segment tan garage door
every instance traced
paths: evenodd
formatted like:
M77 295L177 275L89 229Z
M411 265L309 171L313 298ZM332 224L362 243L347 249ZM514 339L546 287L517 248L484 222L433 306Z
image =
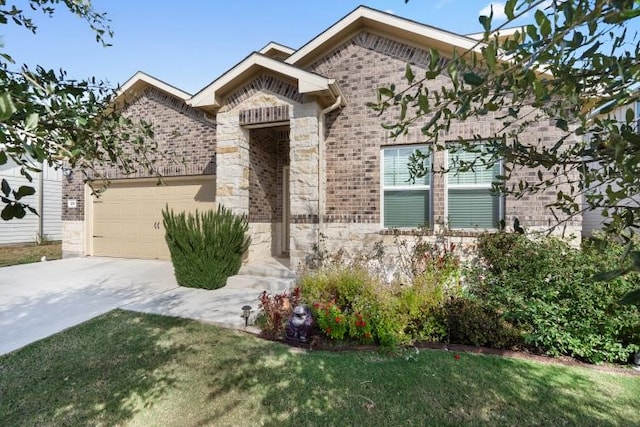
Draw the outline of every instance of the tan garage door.
M106 191L98 198L93 200L93 254L97 256L106 256L149 259L169 259L170 255L164 238L165 232L162 223L162 210L167 203L176 212L202 210L215 208L215 183L212 176L206 178L180 179L165 179L165 185L158 185L157 180L143 181L114 180Z

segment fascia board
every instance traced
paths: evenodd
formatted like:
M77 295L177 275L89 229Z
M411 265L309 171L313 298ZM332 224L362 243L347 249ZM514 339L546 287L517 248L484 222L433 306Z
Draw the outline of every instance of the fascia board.
M185 101L191 98L190 94L160 80L141 71L138 71L122 85L120 87L117 91L116 98L124 95L136 85L143 83L156 88L180 99Z
M269 42L268 44L258 51L258 53L265 54L272 50L275 50L286 54L289 55L293 54L296 50L287 46L274 42Z
M386 29L393 33L400 32L413 35L420 38L436 40L456 48L480 52L480 46L478 40L465 36L452 33L389 14L361 6L291 55L285 62L289 64L297 64L332 40L341 39L342 34L352 32L354 27L360 26L364 28L374 23L378 31Z
M298 89L300 93L311 93L329 89L329 80L321 76L296 68L296 67L254 52L244 60L212 83L189 100L187 103L195 107L200 107L208 105L219 106L218 93L228 91L228 87L235 83L244 81L246 76L252 74L257 67L279 74L286 76L298 82ZM211 102L206 100L214 100Z

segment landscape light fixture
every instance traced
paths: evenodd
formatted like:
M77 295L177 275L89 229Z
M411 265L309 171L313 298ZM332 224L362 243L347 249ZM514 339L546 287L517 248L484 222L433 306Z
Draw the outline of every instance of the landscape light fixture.
M245 327L249 326L248 325L248 320L250 316L252 309L252 307L248 305L246 305L242 307L242 313L241 317L245 319Z

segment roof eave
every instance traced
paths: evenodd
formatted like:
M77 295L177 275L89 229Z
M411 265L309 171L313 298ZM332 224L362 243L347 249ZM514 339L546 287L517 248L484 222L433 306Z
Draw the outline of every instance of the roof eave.
M337 41L348 37L355 32L364 28L369 28L380 33L384 33L413 42L417 45L435 45L440 48L469 50L479 52L481 47L478 40L465 36L453 33L363 6L360 6L291 55L284 62L294 65L306 66L315 58L336 44Z
M191 98L191 94L141 71L138 71L117 89L115 101L125 98L137 96L143 90L149 87L153 87L159 90L175 97L185 102Z
M298 68L292 65L267 57L260 53L254 52L230 70L191 98L186 102L191 106L209 111L215 111L223 105L223 97L235 88L249 80L263 70L275 74L281 75L290 80L296 81L300 94L323 97L335 100L339 96L344 97L335 80L323 77Z

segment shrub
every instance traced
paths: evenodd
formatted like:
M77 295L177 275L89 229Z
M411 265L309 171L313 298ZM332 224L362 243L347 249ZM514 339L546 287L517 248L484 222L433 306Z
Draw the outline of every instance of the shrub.
M442 321L446 326L446 338L447 342L504 349L509 349L522 343L521 333L512 325L505 321L497 311L480 301L466 297L464 298L452 298L444 304L442 311Z
M438 313L446 297L452 296L446 283L435 281L437 280L425 280L426 276L420 276L419 280L415 280L412 286L403 286L397 296L401 313L405 313L406 317L405 333L413 340L424 341L439 341L445 334L445 329L444 324L439 317Z
M301 283L302 294L305 301L312 303L327 303L332 301L344 309L350 311L355 301L362 298L367 299L372 299L380 282L368 272L364 267L357 265L351 266L329 266L316 271L311 272L302 278Z
M215 289L224 286L228 277L235 274L239 271L242 261L242 257L249 247L250 239L246 234L248 225L246 217L234 215L231 211L219 204L217 211L210 211L190 213L175 213L167 208L162 210L164 227L166 231L165 237L171 256L177 281L181 286L210 289Z
M392 347L402 344L408 344L416 340L436 340L445 335L445 328L438 314L442 303L446 297L451 296L454 288L447 277L447 282L443 282L442 275L434 274L432 270L424 271L414 278L413 283L409 285L403 285L399 282L389 285L382 284L380 280L370 274L363 266L352 265L350 266L330 266L304 276L301 282L302 294L305 301L314 307L314 313L321 331L333 339L351 339L365 343L375 341L384 346Z
M594 282L591 277L598 272L609 270L619 262L622 247L612 241L599 248L591 242L585 242L580 250L572 248L562 241L552 238L529 239L525 236L499 233L483 236L479 243L479 255L485 266L484 270L476 270L475 282L471 282L471 292L497 310L503 313L503 318L522 330L525 342L552 356L566 355L594 363L606 361L611 362L626 362L629 357L640 349L640 311L637 306L623 306L617 302L628 291L640 286L640 277L635 273L606 282Z
M264 334L272 338L283 338L285 330L286 322L292 314L293 310L300 302L300 288L296 288L291 292L285 291L279 294L270 294L264 290L259 297L259 305L260 311L256 323Z

